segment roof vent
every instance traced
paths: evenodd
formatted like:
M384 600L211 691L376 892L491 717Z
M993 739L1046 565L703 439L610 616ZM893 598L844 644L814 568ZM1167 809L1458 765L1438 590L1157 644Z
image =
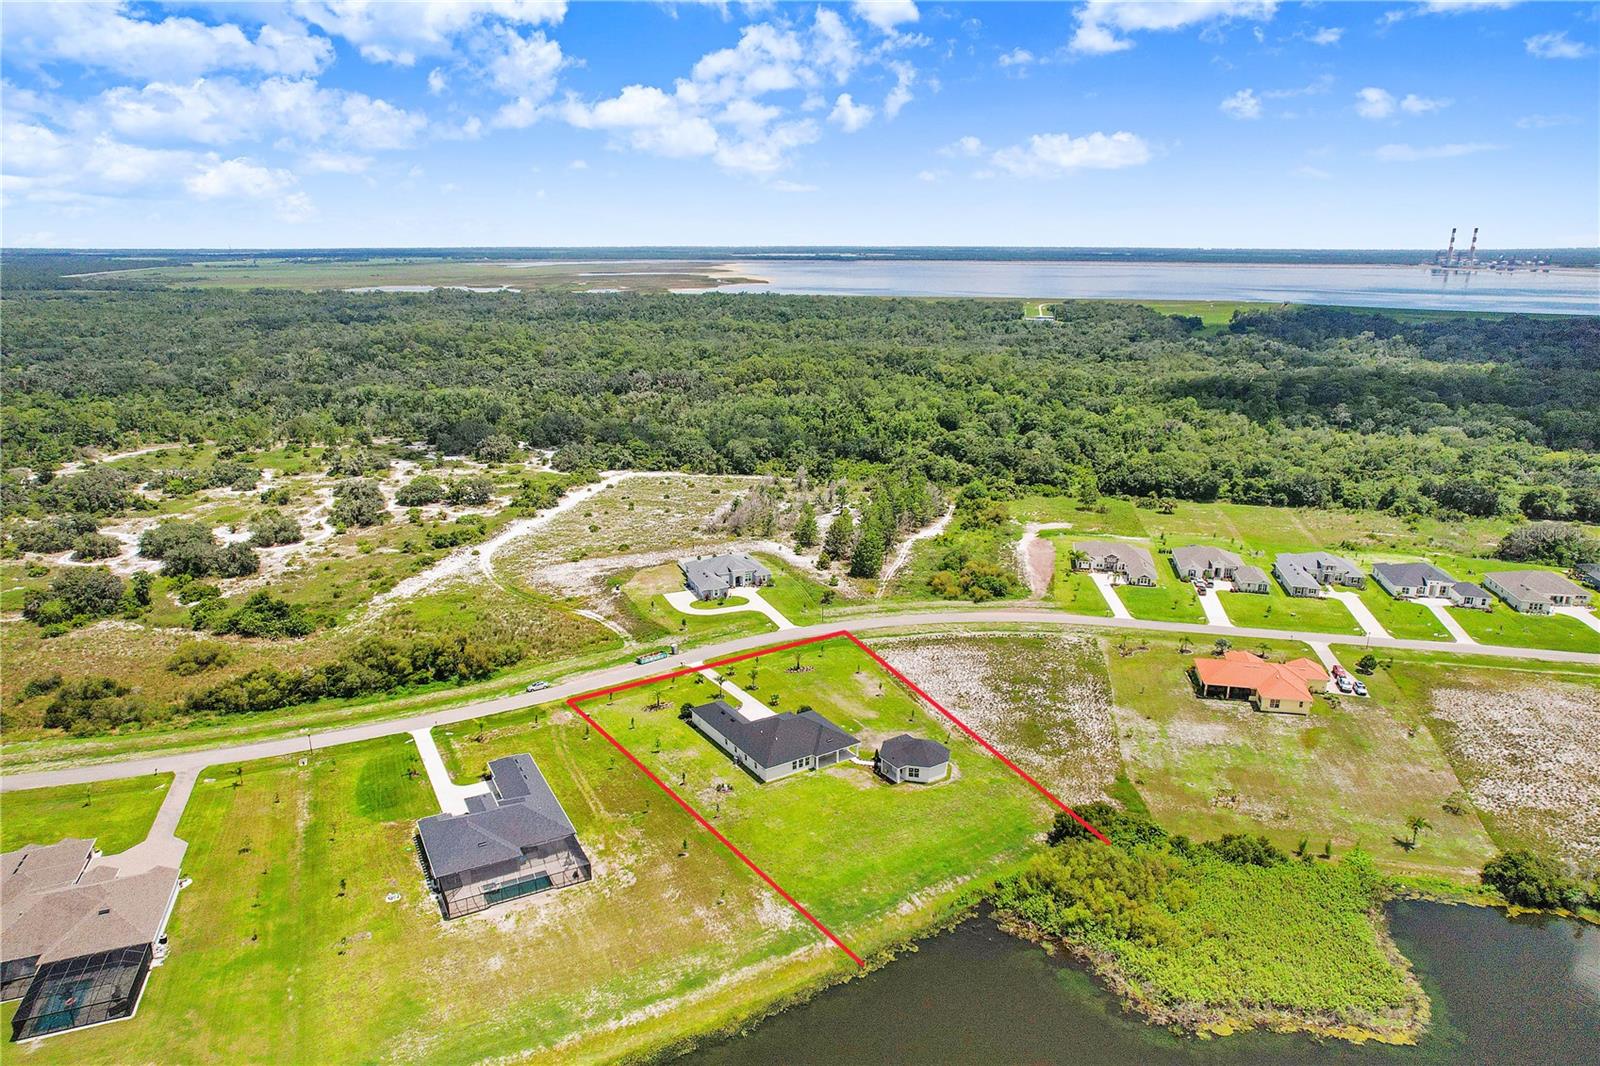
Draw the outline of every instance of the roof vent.
M111 914L111 909L108 907L104 907L99 909L97 913L102 916Z

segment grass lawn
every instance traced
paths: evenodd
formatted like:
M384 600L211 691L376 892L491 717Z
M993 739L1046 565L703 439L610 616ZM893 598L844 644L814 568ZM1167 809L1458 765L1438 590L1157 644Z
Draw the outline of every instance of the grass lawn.
M1153 588L1123 584L1116 587L1116 592L1132 616L1139 619L1198 623L1205 623L1206 617L1193 586L1179 579L1172 569L1169 557L1151 552L1155 560L1157 585Z
M1600 652L1600 634L1576 619L1562 615L1538 616L1522 614L1497 601L1489 612L1459 608L1447 608L1464 629L1480 643L1560 650Z
M1074 533L1097 533L1137 537L1146 535L1146 530L1140 520L1140 513L1130 501L1106 497L1091 508L1084 508L1074 496L1025 496L1010 502L1009 507L1013 517L1020 522L1069 523Z
M1359 591L1360 598L1389 634L1395 638L1448 641L1452 639L1448 632L1430 609L1422 605L1392 597L1374 580L1369 580L1365 588Z
M1263 833L1286 850L1293 850L1304 837L1315 854L1330 840L1336 855L1358 845L1372 854L1386 872L1471 881L1494 847L1475 813L1455 817L1442 810L1445 800L1463 788L1449 762L1415 712L1414 702L1382 669L1368 680L1371 699L1318 696L1311 716L1259 714L1242 701L1198 700L1186 673L1196 656L1210 653L1203 645L1185 654L1169 635L1123 652L1107 640L1107 655L1127 773L1159 823L1172 831L1208 839L1226 832ZM1248 642L1245 650L1266 651L1276 658L1311 656L1308 648L1292 641ZM1410 851L1396 842L1409 836L1404 823L1411 814L1425 815L1435 827Z
M849 606L852 601L845 598L846 589L831 589L775 556L759 553L757 557L773 574L772 583L761 589L761 596L786 618L798 625L807 625L822 621L825 611L831 608Z
M1288 596L1274 580L1269 577L1269 592L1265 595L1251 593L1217 592L1232 623L1237 626L1244 627L1359 635L1363 632L1343 603L1331 598L1305 598Z
M1051 589L1051 598L1056 605L1069 612L1100 617L1112 617L1112 613L1101 591L1087 572L1072 569L1070 560L1065 553L1058 550L1055 565L1055 575Z
M0 793L0 851L11 851L29 843L47 845L69 837L93 838L103 854L116 854L144 840L174 775L168 773L92 783Z
M713 615L686 615L666 602L665 594L683 589L682 573L674 562L641 569L624 581L620 587L636 622L629 628L642 640L674 639L689 643L706 643L744 635L775 631L777 627L760 612L735 612Z
M1047 803L1013 773L926 708L850 642L838 639L729 667L726 678L780 712L810 706L862 740L860 751L864 758L884 739L902 732L936 738L952 747L953 779L928 787L890 786L863 766L843 766L763 785L756 782L676 714L681 703L701 703L717 697L715 684L698 674L586 704L585 709L715 823L736 844L848 943L871 935L879 917L920 891L995 873L1004 863L1021 857L1048 824ZM733 793L717 793L717 782L733 785Z
M1280 305L1271 303L1206 300L1140 300L1116 302L1130 302L1168 316L1189 316L1201 318L1205 333L1216 333L1226 328L1236 311L1272 309Z

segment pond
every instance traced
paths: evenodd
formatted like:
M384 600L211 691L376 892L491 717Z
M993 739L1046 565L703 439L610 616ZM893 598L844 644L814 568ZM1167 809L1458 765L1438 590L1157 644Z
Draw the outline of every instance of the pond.
M743 1064L1024 1063L1254 1066L1267 1063L1348 1064L1576 1064L1600 1064L1600 929L1570 920L1525 917L1509 920L1498 910L1400 900L1389 907L1393 937L1415 965L1433 1004L1433 1025L1417 1046L1403 1047L1314 1040L1306 1036L1252 1032L1210 1041L1183 1037L1144 1024L1129 1014L1077 964L1048 957L1040 948L1001 933L990 920L978 917L921 944L920 949L861 979L839 986L755 1026L748 1034L698 1051L682 1061L704 1066Z

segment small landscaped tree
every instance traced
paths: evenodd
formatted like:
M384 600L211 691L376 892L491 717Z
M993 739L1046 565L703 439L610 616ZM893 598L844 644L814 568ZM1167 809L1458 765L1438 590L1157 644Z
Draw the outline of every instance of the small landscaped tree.
M1410 833L1410 845L1415 848L1420 832L1429 830L1433 828L1430 822L1424 817L1420 815L1411 815L1405 823Z
M801 509L794 536L796 548L803 550L808 549L817 544L818 536L818 527L813 506L810 502L806 502Z
M1375 655L1369 652L1365 654L1358 660L1356 668L1358 672L1366 675L1370 675L1374 673L1378 666L1378 661Z
M1215 642L1213 648L1214 655L1219 656L1223 655L1232 648L1231 642L1226 638L1218 638Z

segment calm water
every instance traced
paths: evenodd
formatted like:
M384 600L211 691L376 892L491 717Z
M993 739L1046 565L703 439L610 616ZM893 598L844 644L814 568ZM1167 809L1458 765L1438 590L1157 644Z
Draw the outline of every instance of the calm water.
M1600 315L1600 270L1556 267L1548 273L1518 272L1435 276L1425 267L1380 265L953 260L881 261L795 260L775 259L731 260L735 273L766 279L766 284L726 286L717 291L815 294L1267 301L1379 307Z
M1123 1013L1112 998L1076 965L1053 960L1036 947L1001 933L987 919L973 919L880 970L767 1020L746 1035L681 1059L697 1066L796 1064L970 1063L993 1064L1134 1064L1156 1066L1251 1066L1279 1063L1434 1066L1441 1063L1591 1065L1600 1064L1600 929L1564 920L1508 920L1494 910L1400 901L1391 907L1392 934L1415 966L1433 1002L1433 1027L1415 1048L1313 1041L1307 1037L1254 1032L1208 1041L1173 1036Z

